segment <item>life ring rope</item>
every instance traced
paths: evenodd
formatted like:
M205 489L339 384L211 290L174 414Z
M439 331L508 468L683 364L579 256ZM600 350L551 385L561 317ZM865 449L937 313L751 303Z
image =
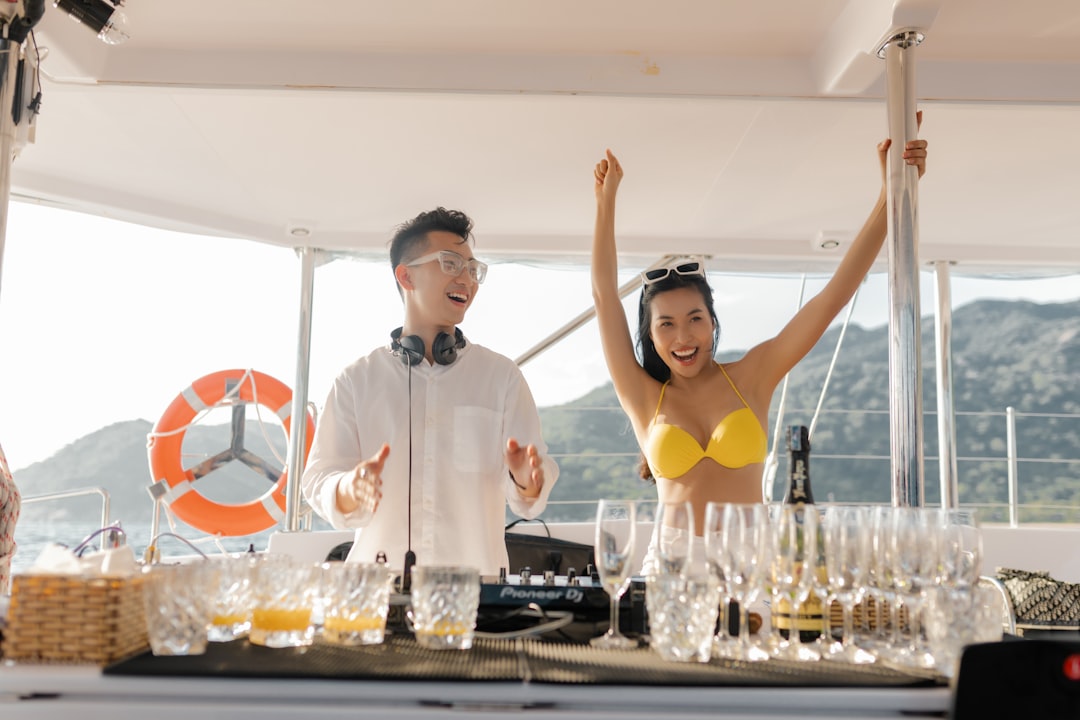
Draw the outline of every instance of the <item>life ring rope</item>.
M194 389L194 384L188 386L180 394L195 412L195 416L187 423L171 430L161 432L154 430L147 434L148 447L154 438L185 434L189 427L199 424L213 410L229 405L237 399L245 382L250 382L252 398L261 434L275 460L284 467L286 461L277 451L266 430L266 425L261 415L257 386L253 379L254 369L248 368L232 389L227 391L222 398L208 406ZM291 396L290 401L276 410L275 415L283 422L291 417Z
M286 463L274 447L259 408L263 405L281 420L287 437L290 433L292 398L291 389L279 381L249 368L222 371L199 378L177 395L147 437L148 456L151 474L151 495L162 501L162 505L193 527L212 534L233 536L253 534L267 529L280 522L284 516L287 467L281 474L273 488L247 503L234 504L214 502L202 495L195 487L193 468L183 468L182 445L184 432L205 418L210 411L225 406L254 404L261 433L276 461L284 468ZM314 421L309 412L306 416L305 460L310 449L314 433ZM238 459L235 454L225 460Z

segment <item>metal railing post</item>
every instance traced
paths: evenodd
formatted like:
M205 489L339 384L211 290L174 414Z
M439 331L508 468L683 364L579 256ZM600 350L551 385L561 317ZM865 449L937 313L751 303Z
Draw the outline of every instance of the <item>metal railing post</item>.
M1009 521L1009 526L1014 528L1018 526L1018 468L1016 442L1015 413L1014 407L1006 407L1007 433L1008 483Z
M102 501L101 519L99 529L110 526L111 502L110 494L105 488L99 487L81 488L22 497L21 502L22 506L43 502L78 497L95 494L100 496ZM102 550L107 548L108 537L103 533L100 542Z
M935 269L937 303L935 317L936 356L937 412L938 458L942 508L947 510L959 508L953 385L952 380L952 317L949 263L945 261L938 261L934 263Z
M308 389L309 385L311 334L313 300L314 272L319 251L310 247L304 247L299 250L301 261L300 311L296 359L296 373L292 395L289 443L287 460L286 503L284 526L286 532L299 532L302 512L301 501L301 477L305 463L304 450L306 446Z

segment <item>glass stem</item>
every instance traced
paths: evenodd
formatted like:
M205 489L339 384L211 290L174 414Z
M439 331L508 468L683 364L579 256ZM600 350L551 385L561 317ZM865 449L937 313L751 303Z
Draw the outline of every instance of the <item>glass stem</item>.
M854 620L855 602L851 599L849 599L841 604L843 625L842 646L846 651L853 646L854 626Z
M609 635L620 635L619 624L619 595L617 588L613 588L611 595L610 616L609 623L610 621Z
M738 601L738 608L739 619L738 640L742 647L749 647L750 643L749 632L749 610L746 602Z
M721 601L718 617L719 621L719 631L716 635L720 641L725 642L730 639L730 634L729 630L730 624L730 612L732 599L725 594Z
M797 648L802 644L801 635L801 631L798 625L798 611L801 607L801 603L797 603L797 597L793 594L791 598L790 626L788 642Z

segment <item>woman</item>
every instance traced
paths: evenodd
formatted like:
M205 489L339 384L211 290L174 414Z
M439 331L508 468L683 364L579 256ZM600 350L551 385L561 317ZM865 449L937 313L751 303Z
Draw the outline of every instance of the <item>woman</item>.
M870 214L825 289L804 305L778 335L752 348L739 360L721 365L714 360L720 328L701 258L681 258L664 268L644 273L639 308L637 343L643 362L639 364L618 292L616 248L614 230L615 198L624 170L610 150L595 167L596 222L592 255L593 292L605 357L620 404L629 417L646 461L642 476L655 479L659 502L690 502L699 536L708 502L762 502L761 481L767 450L765 423L773 393L782 378L812 348L841 309L848 303L879 253L886 235L885 166L890 139L877 144L882 171L882 190ZM917 166L920 178L925 170L927 141L915 140L907 143L903 155L907 164ZM649 570L656 535L645 561Z
M2 448L0 448L0 595L8 593L10 580L10 568L15 549L14 532L20 509L20 496L8 467Z

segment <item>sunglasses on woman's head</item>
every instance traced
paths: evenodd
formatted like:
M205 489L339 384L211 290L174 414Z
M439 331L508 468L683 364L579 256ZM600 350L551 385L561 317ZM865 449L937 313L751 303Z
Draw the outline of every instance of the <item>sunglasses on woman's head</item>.
M673 273L684 276L705 276L704 264L703 259L693 259L684 261L670 266L648 270L641 273L643 285L648 285L663 280L668 277Z

